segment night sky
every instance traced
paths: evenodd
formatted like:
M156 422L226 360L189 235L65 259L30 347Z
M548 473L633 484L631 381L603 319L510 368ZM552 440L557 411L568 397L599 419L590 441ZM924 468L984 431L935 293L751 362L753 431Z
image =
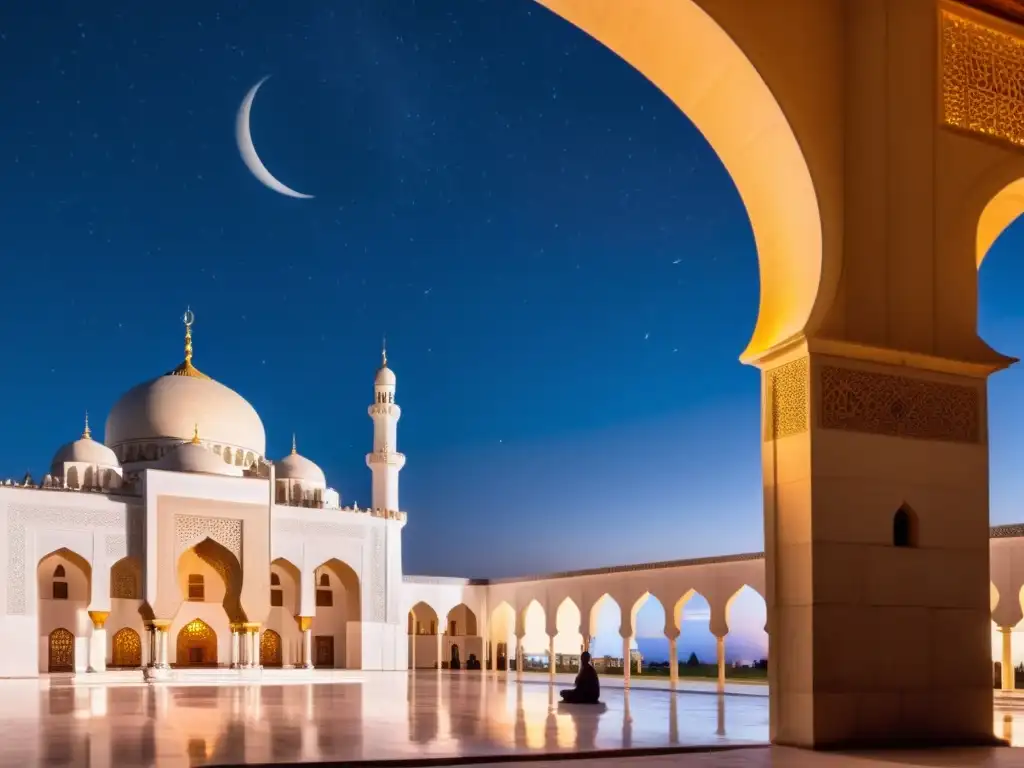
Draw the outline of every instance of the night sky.
M758 373L736 361L754 327L758 290L757 262L749 223L731 180L696 128L644 78L596 42L529 0L298 0L272 3L10 3L0 13L0 243L6 292L0 309L6 358L0 389L0 476L43 475L57 446L78 436L86 408L98 437L108 410L123 392L182 360L182 311L193 307L196 365L252 402L266 423L270 458L286 455L295 430L300 452L318 462L346 502L368 503L371 424L366 412L384 333L403 411L398 446L409 458L401 477L406 572L490 576L756 550L762 547ZM1003 236L982 271L982 334L1004 354L1024 352L1022 227ZM991 387L993 523L1022 520L1017 446L1024 421L1024 372L999 373ZM260 157L277 179L316 198L298 201L267 190L243 166L234 140L235 114L248 89L269 74L252 107L252 133Z

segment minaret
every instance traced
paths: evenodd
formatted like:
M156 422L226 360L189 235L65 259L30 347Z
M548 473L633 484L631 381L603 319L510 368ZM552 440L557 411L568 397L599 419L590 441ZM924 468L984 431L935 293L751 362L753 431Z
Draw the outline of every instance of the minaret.
M374 402L368 409L368 413L374 424L373 449L366 457L366 462L372 473L372 508L399 511L398 483L399 473L405 464L405 456L397 451L397 424L401 415L401 409L395 402L396 376L387 366L386 345L382 349L382 363L376 374L374 385Z

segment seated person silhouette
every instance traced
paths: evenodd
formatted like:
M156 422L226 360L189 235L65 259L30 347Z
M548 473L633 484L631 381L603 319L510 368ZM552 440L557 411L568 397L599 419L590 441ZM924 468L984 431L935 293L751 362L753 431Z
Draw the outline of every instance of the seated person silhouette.
M600 685L596 671L591 663L591 654L585 651L580 656L580 671L576 678L574 688L561 691L561 697L564 703L585 704L598 704L600 693Z
M468 658L466 664L466 670L480 670L481 666L480 662L475 655L471 653Z

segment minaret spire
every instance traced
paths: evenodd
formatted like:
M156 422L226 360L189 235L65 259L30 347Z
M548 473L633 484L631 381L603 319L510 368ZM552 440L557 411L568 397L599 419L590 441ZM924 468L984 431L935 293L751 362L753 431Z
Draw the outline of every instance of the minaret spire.
M387 350L386 333L382 339L382 367L387 367Z
M296 435L293 431L292 437L292 441L291 454L293 455L297 455Z
M194 426L194 433L191 442L194 445L201 445L199 434L198 426L197 422Z
M388 367L386 337L382 344L381 366L377 371L374 382L374 400L367 412L373 422L373 438L372 451L365 457L372 474L372 509L399 511L399 474L406 462L405 456L397 451L397 424L401 416L401 409L395 401L396 377L394 371Z
M89 423L88 411L86 409L85 413L84 424L84 429L82 435L82 439L91 439L91 433Z

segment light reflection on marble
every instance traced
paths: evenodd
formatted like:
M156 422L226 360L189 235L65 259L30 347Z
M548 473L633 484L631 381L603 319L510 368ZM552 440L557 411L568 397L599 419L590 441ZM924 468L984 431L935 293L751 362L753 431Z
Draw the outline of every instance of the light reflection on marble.
M360 681L278 685L269 674L262 685L201 686L92 685L51 685L45 680L0 680L0 762L6 765L172 766L340 760L420 758L704 745L765 743L767 736L767 698L605 688L601 707L560 706L556 687L535 683L518 684L497 674L365 673Z
M358 680L276 685L270 673L261 685L147 686L143 684L63 685L46 680L0 680L0 762L6 765L170 766L378 759L430 758L759 743L767 741L767 697L720 695L604 686L602 707L560 706L556 688L536 681L519 684L502 676L423 672L410 676L403 673L366 673ZM1024 698L996 696L995 733L1017 745L1024 744Z

